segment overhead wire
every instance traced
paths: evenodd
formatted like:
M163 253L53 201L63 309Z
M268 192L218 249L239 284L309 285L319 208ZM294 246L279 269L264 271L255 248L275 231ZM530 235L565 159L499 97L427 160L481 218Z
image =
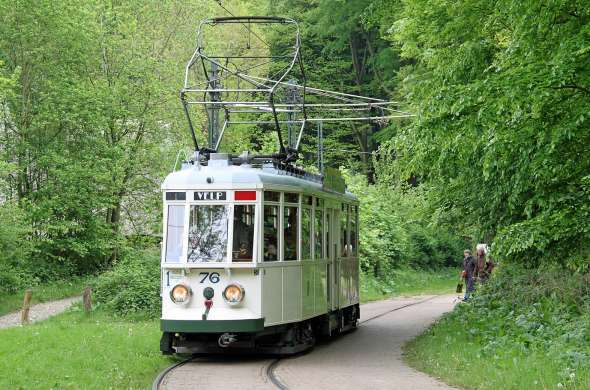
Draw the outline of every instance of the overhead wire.
M245 28L253 35L270 49L271 47L269 43L268 43L257 34L248 26L242 22L239 23ZM223 5L221 1L222 0L214 0L216 3L230 15L235 18L235 15L225 7Z

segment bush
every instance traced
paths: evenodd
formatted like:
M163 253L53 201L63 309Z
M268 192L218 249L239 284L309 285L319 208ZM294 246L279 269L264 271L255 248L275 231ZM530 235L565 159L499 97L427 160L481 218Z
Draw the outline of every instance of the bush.
M156 250L133 250L123 256L122 260L115 265L113 269L100 276L94 286L96 301L114 313L122 316L137 315L155 318L159 316L161 311L160 284L160 259Z
M13 293L36 283L30 264L31 245L28 236L29 230L25 222L24 213L17 203L9 201L1 204L0 211L0 293Z

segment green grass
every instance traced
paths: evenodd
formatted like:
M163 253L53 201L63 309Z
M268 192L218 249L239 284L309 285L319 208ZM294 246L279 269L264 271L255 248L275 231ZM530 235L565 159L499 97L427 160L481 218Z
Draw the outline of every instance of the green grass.
M405 346L405 355L408 362L417 369L441 378L448 383L465 388L486 390L501 389L590 389L590 274L565 272L560 268L526 269L514 265L498 268L491 280L484 286L479 287L470 303L462 303L432 326L429 330Z
M498 350L492 355L486 354L484 346L477 338L466 336L474 331L466 328L451 315L446 317L425 333L405 346L405 357L410 365L435 377L439 377L447 383L464 388L485 390L506 389L590 389L590 370L586 368L576 369L555 359L554 357L538 351L525 351L511 348Z
M394 271L394 276L385 282L366 275L361 275L361 303L384 299L395 296L404 295L439 294L455 292L460 270L455 268L447 268L431 271L403 268Z
M61 299L78 295L81 295L84 288L92 279L91 277L84 277L82 278L73 278L67 281L56 281L47 283L32 287L32 304ZM24 291L13 294L0 294L0 315L6 314L15 311L19 310L22 306L24 295Z
M131 320L115 319L99 310L87 315L76 306L73 310L38 323L27 326L0 330L0 389L147 389L159 371L172 362L171 358L163 357L159 350L159 342L160 332L157 320Z

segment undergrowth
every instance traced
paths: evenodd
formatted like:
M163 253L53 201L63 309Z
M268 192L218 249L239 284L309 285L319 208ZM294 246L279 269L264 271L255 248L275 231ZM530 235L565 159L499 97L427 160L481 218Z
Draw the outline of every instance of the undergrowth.
M448 382L470 388L485 389L540 389L557 388L590 389L590 276L557 269L544 269L528 270L514 266L503 269L478 291L470 303L460 305L407 347L407 359L417 368L443 378Z

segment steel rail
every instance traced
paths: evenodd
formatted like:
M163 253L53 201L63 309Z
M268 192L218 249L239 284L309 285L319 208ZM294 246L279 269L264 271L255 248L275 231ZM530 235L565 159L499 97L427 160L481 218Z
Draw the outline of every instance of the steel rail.
M151 390L160 390L160 386L167 375L173 370L193 360L195 358L192 356L180 362L178 362L166 368L160 372L152 384Z

